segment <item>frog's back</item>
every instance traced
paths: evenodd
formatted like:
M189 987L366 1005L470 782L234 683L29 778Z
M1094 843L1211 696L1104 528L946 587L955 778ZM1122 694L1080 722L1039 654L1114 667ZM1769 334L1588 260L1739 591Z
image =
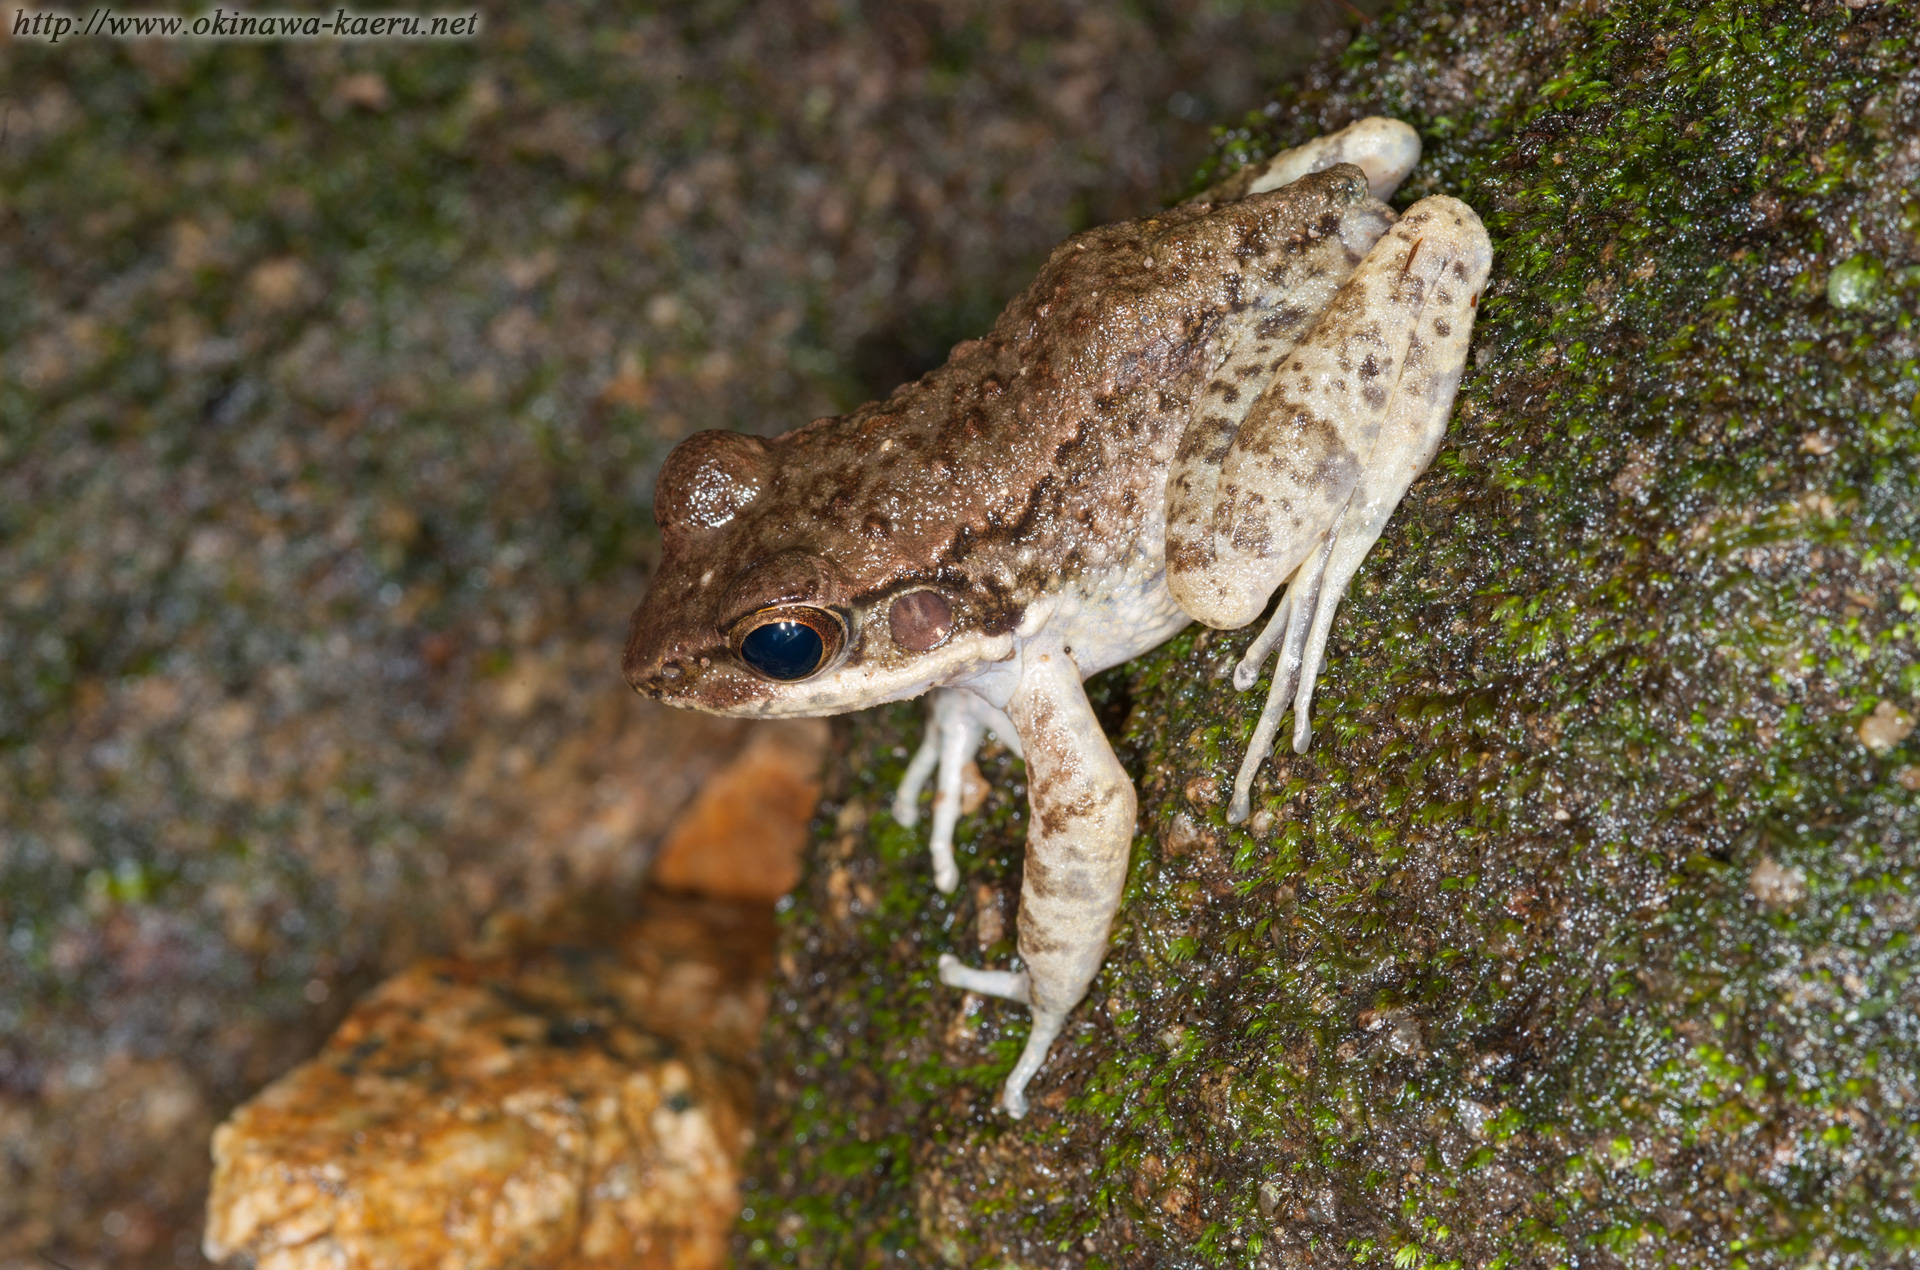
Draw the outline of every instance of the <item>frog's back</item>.
M1359 170L1345 166L1304 179L1282 191L1220 206L1197 204L1080 234L1056 249L1032 286L1010 304L987 337L958 345L944 366L845 416L820 421L773 441L774 505L823 542L847 577L881 591L913 573L944 586L965 588L1002 629L1012 630L1036 598L1108 595L1132 583L1156 585L1164 565L1165 477L1206 381L1219 361L1222 333L1230 319L1264 298L1274 324L1307 320L1284 307L1290 277L1368 191Z

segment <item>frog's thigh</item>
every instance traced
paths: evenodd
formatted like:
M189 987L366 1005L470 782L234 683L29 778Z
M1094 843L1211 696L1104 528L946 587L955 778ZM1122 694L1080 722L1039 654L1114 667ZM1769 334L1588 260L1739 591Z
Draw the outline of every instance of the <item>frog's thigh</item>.
M1206 481L1190 481L1209 501L1169 504L1167 575L1169 590L1185 612L1213 628L1239 628L1258 616L1277 587L1320 547L1351 495L1373 432L1364 410L1357 417L1347 391L1351 377L1340 375L1337 364L1347 354L1329 339L1323 318L1292 352L1227 442L1217 443L1208 458L1216 465Z
M1168 584L1183 609L1207 625L1238 628L1258 615L1275 589L1311 558L1342 517L1363 474L1372 470L1375 446L1404 373L1436 335L1423 320L1451 329L1470 317L1478 286L1468 278L1474 247L1465 237L1486 238L1476 216L1456 199L1424 200L1383 237L1344 284L1250 411L1221 462L1206 552L1168 553Z
M1189 614L1218 627L1244 624L1239 604L1223 604L1213 595L1221 539L1215 528L1224 466L1234 452L1239 433L1348 278L1395 221L1390 211L1378 203L1362 202L1344 210L1337 233L1316 237L1275 262L1262 262L1247 271L1265 284L1252 305L1227 316L1221 361L1199 394L1168 474L1166 497L1166 552L1173 596ZM1268 584L1258 595L1257 611L1273 588ZM1241 550L1228 534L1229 557Z

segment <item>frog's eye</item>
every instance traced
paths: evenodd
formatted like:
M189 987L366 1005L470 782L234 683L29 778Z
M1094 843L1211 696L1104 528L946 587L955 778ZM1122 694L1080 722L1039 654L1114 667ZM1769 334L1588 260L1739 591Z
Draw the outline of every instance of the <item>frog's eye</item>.
M790 682L808 678L825 667L839 651L845 640L845 628L840 619L829 611L810 607L795 606L763 610L750 615L739 624L733 643L741 659L758 674L775 681Z

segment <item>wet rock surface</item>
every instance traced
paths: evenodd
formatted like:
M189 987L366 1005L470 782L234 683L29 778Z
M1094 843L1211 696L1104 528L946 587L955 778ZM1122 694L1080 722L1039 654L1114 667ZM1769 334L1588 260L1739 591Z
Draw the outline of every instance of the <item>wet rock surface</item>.
M1412 4L1281 95L1271 123L1223 138L1223 166L1381 111L1419 127L1428 153L1402 199L1451 192L1478 208L1494 235L1495 267L1449 438L1370 556L1336 622L1309 754L1281 756L1257 783L1250 821L1228 827L1224 800L1263 694L1233 692L1230 671L1254 632L1187 634L1091 686L1142 799L1132 872L1106 965L1031 1089L1034 1113L1016 1125L990 1109L1026 1032L1025 1010L939 986L937 955L1000 967L1011 959L1025 812L1020 766L1002 753L981 760L994 791L959 842L960 890L936 892L921 833L902 830L885 811L921 726L915 706L852 717L796 904L785 917L767 1054L769 1120L756 1142L741 1255L747 1265L1709 1267L1914 1265L1920 1150L1920 832L1915 635L1920 579L1920 35L1911 6Z
M754 1052L765 1011L772 927L767 907L655 895L626 929L492 959L434 959L392 978L359 1002L316 1057L279 1078L224 1123L213 1137L214 1174L205 1246L208 1256L279 1270L542 1267L668 1267L685 1270L722 1266L738 1206L738 1161L751 1133Z
M357 995L417 960L597 897L629 896L678 809L746 740L742 725L656 711L619 684L619 639L652 550L646 504L657 462L686 431L714 425L775 432L886 390L980 327L1065 232L1157 206L1184 183L1214 119L1239 116L1345 13L1248 7L1170 1L1151 4L698 4L640 16L568 4L483 11L484 37L470 44L0 42L0 1001L0 1267L198 1265L209 1128L243 1099L314 1053Z
M739 1209L739 1165L756 1117L757 1054L772 956L774 899L799 876L799 855L818 801L828 726L818 719L764 723L687 805L666 836L652 880L639 902L607 896L584 899L537 926L507 918L492 923L480 949L411 965L360 1000L316 1057L276 1080L222 1123L211 1138L214 1169L203 1250L213 1261L288 1270L492 1269L529 1263L564 1270L629 1266L695 1270L723 1266Z
M662 842L650 876L657 886L709 896L771 904L792 890L799 878L808 825L820 796L822 761L827 747L828 725L823 719L770 721L755 729L747 745L702 785Z

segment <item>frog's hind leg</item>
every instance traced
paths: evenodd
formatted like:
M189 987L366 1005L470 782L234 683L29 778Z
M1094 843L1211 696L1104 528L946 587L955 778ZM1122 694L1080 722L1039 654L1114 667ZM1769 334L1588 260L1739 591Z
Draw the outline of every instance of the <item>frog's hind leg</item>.
M932 695L928 729L897 790L892 808L895 821L912 828L918 821L918 800L929 776L937 771L930 842L936 886L944 893L951 893L958 885L959 876L953 853L954 832L961 810L966 765L978 753L986 733L991 731L1017 755L1021 752L1015 729L1005 715L969 691L939 688Z
M1284 620L1285 637L1269 696L1237 779L1228 819L1236 824L1248 815L1251 778L1269 751L1289 694L1294 715L1293 750L1303 754L1311 742L1311 705L1333 618L1356 572L1412 482L1432 459L1442 439L1463 368L1477 302L1491 265L1491 244L1476 214L1456 200L1436 196L1415 205L1350 280L1355 287L1385 286L1392 298L1371 307L1389 344L1398 352L1398 370L1375 441L1333 531L1318 553L1300 566L1275 617L1235 672L1236 686L1249 686Z

